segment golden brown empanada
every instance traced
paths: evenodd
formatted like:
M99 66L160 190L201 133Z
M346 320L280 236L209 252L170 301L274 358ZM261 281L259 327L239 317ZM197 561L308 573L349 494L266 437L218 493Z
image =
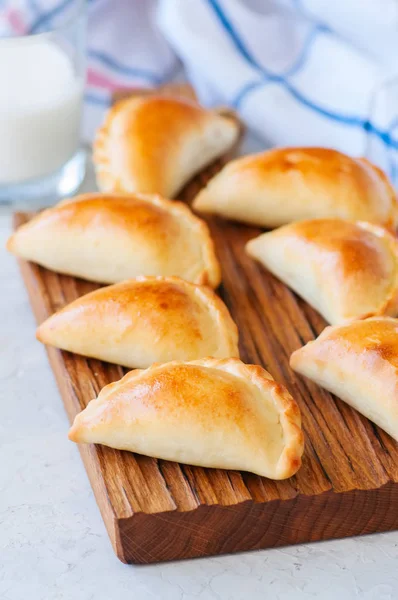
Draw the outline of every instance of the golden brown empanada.
M269 228L274 228L294 221L317 218L338 218L352 220L363 220L389 227L395 227L398 220L396 194L384 173L365 159L350 157L335 150L322 148L280 148L241 158L227 164L196 197L193 207L200 212L214 213L227 218Z
M98 187L104 191L157 193L167 197L174 197L193 176L232 147L237 140L239 133L238 124L233 119L203 108L193 101L169 96L145 96L135 97L119 102L109 110L104 125L99 130L93 146Z
M237 359L220 360L208 358L190 362L174 362L153 366L146 370L136 370L129 373L119 381L106 386L95 399L76 417L69 434L71 440L81 443L98 443L163 459L207 467L244 470L275 479L284 479L294 474L300 466L303 447L300 412L296 403L284 387L276 383L267 371L258 366L246 365Z
M179 278L141 277L97 290L77 299L42 323L37 330L37 337L41 342L83 355L134 368L145 368L156 362L162 363L174 360L191 360L210 355L219 358L239 356L237 328L222 300L210 288L189 283Z
M318 219L293 223L262 235L250 241L246 247L249 254L260 261L263 265L316 309L330 324L339 324L349 320L377 315L388 315L395 316L398 312L398 242L385 228L363 222L351 222L333 219Z
M20 257L37 263L52 270L94 281L106 283L114 283L141 275L178 276L186 280L215 287L220 283L220 268L215 254L214 247L207 225L201 220L194 216L186 205L151 195L95 194L86 194L64 202L44 211L16 231L9 240L7 246L8 250Z
M333 393L382 428L398 441L398 320L386 317L375 317L336 327L327 327L316 340L299 349L292 354L290 364L293 369Z

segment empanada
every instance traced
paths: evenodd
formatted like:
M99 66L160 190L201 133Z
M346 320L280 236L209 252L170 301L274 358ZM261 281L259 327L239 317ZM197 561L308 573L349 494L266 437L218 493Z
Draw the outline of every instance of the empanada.
M178 278L140 277L97 290L77 299L42 323L37 331L37 337L41 342L83 355L133 368L145 368L156 362L162 363L174 360L192 360L212 355L219 358L239 356L237 328L222 300L210 288L189 283Z
M118 103L109 110L104 125L99 130L93 146L93 156L99 188L104 191L157 193L167 197L174 197L187 182L207 165L222 155L234 145L239 135L239 127L236 121L211 110L206 110L191 100L167 96L132 97Z
M16 231L8 241L7 249L21 258L32 261L52 270L94 281L105 283L114 283L141 275L178 276L186 280L215 287L220 283L220 269L207 225L195 216L185 204L150 195L96 194L86 194L64 202L44 211Z
M95 399L76 417L69 434L71 440L81 443L97 443L154 457L200 466L244 470L275 479L282 479L292 476L300 467L303 448L300 413L296 403L284 387L276 383L267 371L258 366L246 365L237 359L220 360L208 358L190 362L174 362L153 366L146 370L136 370L129 373L119 381L106 386Z
M339 397L383 429L398 441L398 320L386 317L375 317L336 327L327 327L316 340L309 343L292 354L290 364L293 369Z
M231 219L268 228L274 228L294 221L317 218L339 218L351 220L363 220L390 227L396 227L398 216L396 194L384 173L365 159L350 157L332 149L316 148L280 148L241 158L227 164L196 197L193 206L197 211L212 213Z
M320 219L293 223L262 235L250 241L246 247L249 254L258 260L268 269L322 314L330 324L339 324L349 320L378 315L386 315L395 316L398 312L398 242L385 228L365 222L351 222L333 219Z

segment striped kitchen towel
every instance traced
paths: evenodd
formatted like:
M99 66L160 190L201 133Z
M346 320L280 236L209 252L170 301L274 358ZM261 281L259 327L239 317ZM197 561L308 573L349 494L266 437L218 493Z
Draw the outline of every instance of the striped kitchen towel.
M239 111L246 123L267 145L321 145L334 147L352 154L366 154L389 172L397 181L398 145L398 0L245 0L89 0L88 65L84 137L91 138L115 89L134 86L155 86L177 77L182 68L205 104L229 104ZM76 4L76 0L0 0L0 35L9 31L38 33L58 24Z

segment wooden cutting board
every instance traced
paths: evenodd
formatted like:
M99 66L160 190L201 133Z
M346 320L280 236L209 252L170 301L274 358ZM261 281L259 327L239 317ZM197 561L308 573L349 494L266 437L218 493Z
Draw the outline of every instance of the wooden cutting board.
M245 242L261 232L257 229L213 219L208 219L222 267L223 281L219 291L239 327L241 357L243 361L262 365L279 381L285 384L301 407L306 444L302 468L292 479L276 482L248 473L191 467L95 445L80 445L80 452L116 554L123 562L146 563L212 555L398 529L398 445L387 434L330 394L296 375L289 367L290 354L320 333L326 324L318 314L244 253ZM48 354L70 422L107 383L118 380L124 373L123 368L48 347ZM59 275L31 263L20 261L20 267L38 324L66 304L99 286L71 277ZM208 169L187 186L179 198L189 202L212 175L219 170L227 157ZM28 215L19 213L14 217L16 226L28 220Z

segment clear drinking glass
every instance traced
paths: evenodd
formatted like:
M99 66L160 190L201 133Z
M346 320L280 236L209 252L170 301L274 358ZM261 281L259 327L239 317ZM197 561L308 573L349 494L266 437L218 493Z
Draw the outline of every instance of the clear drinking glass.
M0 40L0 204L9 204L32 208L48 205L75 192L84 178L86 159L80 140L84 85L85 81L85 48L86 18L85 1L69 2L69 10L54 23L50 19L50 25L43 30L39 23L45 23L45 18L37 21L38 27L27 28L26 32L16 30L10 36L8 30ZM8 5L6 14L15 21L20 17Z
M369 111L369 121L371 125L367 133L366 140L365 156L384 170L388 175L395 187L398 189L398 79L398 73L385 77L375 88L371 100Z

